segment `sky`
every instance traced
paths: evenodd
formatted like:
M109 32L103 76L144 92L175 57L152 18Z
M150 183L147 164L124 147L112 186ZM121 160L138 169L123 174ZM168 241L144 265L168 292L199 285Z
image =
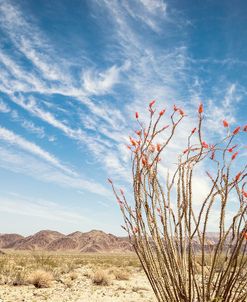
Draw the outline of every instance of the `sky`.
M172 108L173 104L180 106L188 113L188 117L171 150L170 157L175 151L184 149L185 130L194 127L193 113L201 101L204 105L206 118L205 135L209 138L222 135L222 120L227 119L232 127L245 124L247 109L246 96L247 72L247 2L242 1L138 0L127 1L87 0L60 1L40 0L0 0L0 233L12 233L31 234L43 229L52 229L66 233L99 229L116 234L122 234L121 228L122 220L120 212L107 181L108 176L120 186L128 189L130 185L130 158L126 145L129 133L135 129L134 112L138 111L142 117L150 100L156 99L158 108ZM198 174L198 190L202 192L207 185ZM242 160L246 160L246 154L241 154ZM131 190L127 195L131 199Z

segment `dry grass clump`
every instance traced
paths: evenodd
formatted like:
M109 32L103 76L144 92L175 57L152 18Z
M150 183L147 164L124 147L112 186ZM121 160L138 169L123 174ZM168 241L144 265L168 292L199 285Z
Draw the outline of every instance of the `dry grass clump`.
M93 284L98 285L105 286L109 286L111 283L111 277L107 272L102 270L99 270L94 273L93 273L91 277L92 279Z
M28 284L27 275L26 271L24 270L21 270L17 271L15 275L14 274L10 283L11 285L16 286L26 285Z
M116 280L128 280L130 279L130 275L129 272L123 270L117 269L115 270L112 271L112 272Z
M77 279L78 278L78 274L74 271L70 273L69 276L70 280L72 280L72 281Z
M34 285L37 288L46 288L50 287L52 282L54 279L52 273L47 271L41 270L37 270L33 272L32 272L29 278L29 283Z

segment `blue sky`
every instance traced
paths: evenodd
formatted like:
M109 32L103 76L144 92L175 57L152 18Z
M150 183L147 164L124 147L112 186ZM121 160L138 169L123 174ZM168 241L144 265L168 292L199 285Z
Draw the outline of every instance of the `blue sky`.
M25 0L19 1L0 0L0 215L0 232L33 233L41 229L54 229L67 233L78 230L100 229L120 235L121 216L106 180L110 176L123 188L129 187L129 156L125 145L129 133L133 128L133 112L138 111L144 115L144 108L151 99L156 99L159 107L182 106L190 116L202 100L207 111L205 135L209 138L222 134L222 121L225 117L233 127L246 124L247 44L247 1L172 1L150 0L116 1L112 0L72 1ZM184 150L185 131L181 132L174 150ZM194 121L189 117L183 129L193 129ZM245 154L240 154L245 161Z

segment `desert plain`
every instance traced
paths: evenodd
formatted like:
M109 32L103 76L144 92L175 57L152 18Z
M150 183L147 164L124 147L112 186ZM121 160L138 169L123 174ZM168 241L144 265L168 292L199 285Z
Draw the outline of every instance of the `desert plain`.
M0 302L39 302L43 301L58 302L147 302L152 302L156 300L146 277L135 254L130 252L122 253L87 253L32 251L24 251L4 250L0 256Z

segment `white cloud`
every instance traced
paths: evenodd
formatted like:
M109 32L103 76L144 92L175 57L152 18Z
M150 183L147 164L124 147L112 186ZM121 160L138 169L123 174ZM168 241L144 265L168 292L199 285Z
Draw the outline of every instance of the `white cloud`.
M45 133L44 128L36 126L33 122L27 120L23 120L21 123L22 127L23 127L29 131L33 133L38 135L39 138L44 138L46 136Z
M167 7L166 3L162 0L140 0L140 2L144 5L146 9L152 13L157 13L161 14L166 12Z
M74 172L60 163L58 159L34 143L28 141L22 137L7 129L3 127L0 127L0 139L18 147L35 155L48 162L58 168L70 174L75 174L75 172Z
M216 99L210 99L208 103L208 110L206 113L207 121L206 125L208 129L212 132L222 134L226 132L222 125L222 122L225 118L230 124L234 124L236 121L236 108L237 108L236 104L240 102L246 94L246 92L242 91L240 86L234 83L231 83L226 86L225 91L225 95L216 103ZM220 98L218 95L217 99Z
M25 18L21 11L10 3L6 1L1 1L0 11L0 15L1 25L19 51L35 66L45 79L52 80L64 80L69 81L69 80L56 64L51 60L50 55L51 49L49 48L49 44L46 39L34 24L29 22L27 18ZM17 68L12 69L12 71L18 72Z
M22 196L19 195L15 196L6 197L0 196L0 212L8 213L12 213L22 215L34 217L38 217L54 221L60 221L68 223L78 223L82 222L86 223L90 220L82 215L72 211L67 208L61 206L61 205L48 201L42 199L38 202L35 200L30 200Z
M5 146L0 146L0 166L5 169L18 173L30 176L41 181L58 185L64 187L77 189L90 192L96 194L104 196L111 196L111 192L99 183L87 178L80 175L70 175L50 165L43 161L41 161L33 156L23 152L18 152Z
M120 69L118 68L115 65L103 72L99 72L92 70L88 70L84 72L82 76L83 86L86 91L91 94L98 95L98 94L102 95L103 94L110 93L112 88L115 84L119 82L119 75Z
M5 113L9 113L11 111L7 104L4 102L0 100L0 112Z

